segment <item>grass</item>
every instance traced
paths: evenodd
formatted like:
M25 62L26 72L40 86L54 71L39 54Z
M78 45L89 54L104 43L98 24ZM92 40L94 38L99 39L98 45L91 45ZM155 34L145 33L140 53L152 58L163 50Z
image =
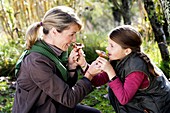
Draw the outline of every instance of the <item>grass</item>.
M103 112L101 113L114 113L114 110L110 104L109 99L108 101L107 85L103 85L103 86L95 88L94 91L87 96L86 97L81 103L98 109L101 111Z

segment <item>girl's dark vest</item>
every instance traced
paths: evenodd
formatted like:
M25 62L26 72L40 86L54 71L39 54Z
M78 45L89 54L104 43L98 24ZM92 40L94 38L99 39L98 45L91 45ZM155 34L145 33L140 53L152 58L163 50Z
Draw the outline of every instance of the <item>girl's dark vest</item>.
M155 69L159 75L158 77L154 76L149 73L148 68L145 62L135 53L132 53L122 60L118 62L115 68L117 75L123 83L124 83L126 76L132 72L137 71L143 72L144 73L148 76L150 83L149 87L145 89L139 89L131 101L130 101L125 105L121 105L118 101L111 89L109 87L109 97L110 101L116 112L117 113L170 113L170 83L162 72L156 66Z

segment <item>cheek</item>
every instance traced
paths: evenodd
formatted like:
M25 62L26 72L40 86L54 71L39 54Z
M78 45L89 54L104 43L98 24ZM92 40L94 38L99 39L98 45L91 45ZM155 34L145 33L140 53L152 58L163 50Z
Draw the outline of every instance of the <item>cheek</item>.
M64 38L66 39L63 41L67 42L71 42L72 40L71 41L72 38L68 36Z
M111 59L116 60L121 58L121 52L118 50L112 50L111 55Z

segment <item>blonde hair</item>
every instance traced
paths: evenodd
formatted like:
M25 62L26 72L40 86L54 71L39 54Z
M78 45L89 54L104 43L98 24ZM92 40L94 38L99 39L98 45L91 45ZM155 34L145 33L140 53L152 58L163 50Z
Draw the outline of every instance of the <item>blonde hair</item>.
M48 34L50 29L54 27L58 32L62 32L63 30L68 29L70 25L75 24L77 24L79 27L80 30L82 28L82 24L80 20L77 15L72 8L65 6L56 6L58 7L51 8L51 9L47 11L42 20L42 22L37 22L29 26L26 32L26 37L25 35L26 43L26 49L30 49L35 42L37 41L38 37L38 32L40 27L42 26L43 28L43 32L46 36Z

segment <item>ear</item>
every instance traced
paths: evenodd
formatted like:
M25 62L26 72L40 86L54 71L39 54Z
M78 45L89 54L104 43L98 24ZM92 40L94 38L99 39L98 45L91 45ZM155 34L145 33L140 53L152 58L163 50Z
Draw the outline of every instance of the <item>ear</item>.
M51 31L54 35L58 33L58 31L53 27L51 30Z
M129 48L128 48L126 49L125 50L125 55L127 55L131 53L133 51Z

